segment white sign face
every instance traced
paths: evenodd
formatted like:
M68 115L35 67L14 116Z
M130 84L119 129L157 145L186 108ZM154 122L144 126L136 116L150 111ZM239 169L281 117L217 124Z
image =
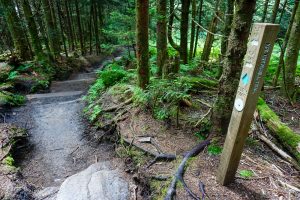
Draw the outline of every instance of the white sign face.
M241 98L237 98L235 101L234 106L237 111L240 112L244 109L244 102Z

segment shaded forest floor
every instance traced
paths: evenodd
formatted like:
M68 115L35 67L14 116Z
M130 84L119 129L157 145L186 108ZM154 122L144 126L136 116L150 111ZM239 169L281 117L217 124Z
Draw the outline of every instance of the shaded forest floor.
M145 199L162 199L169 185L172 176L180 162L180 157L200 141L199 136L199 128L196 128L189 123L192 118L197 118L206 114L209 109L209 107L196 100L199 98L206 102L210 102L214 99L209 95L194 96L191 102L193 105L182 110L179 117L179 126L176 125L176 119L168 121L159 121L153 118L151 111L146 109L137 108L131 105L123 107L116 113L107 113L103 115L97 121L104 127L111 123L111 119L119 118L115 128L121 139L121 143L116 150L117 155L124 158L125 168L126 172L134 174L138 183L142 183L150 188L151 191ZM210 199L296 199L300 198L300 191L295 191L291 186L300 187L299 171L295 170L291 165L279 157L256 137L256 129L253 127L249 134L237 174L237 178L235 182L226 187L220 186L216 181L215 175L219 163L220 151L219 147L223 145L224 139L219 137L198 156L190 160L184 178L189 187L201 198L199 180L205 185L206 191ZM100 103L103 109L111 108L120 104L125 101L122 96L115 96L108 92L103 94ZM160 152L171 154L176 154L179 158L177 160L170 162L159 161L150 167L147 167L154 158L147 153L153 154ZM176 198L181 199L192 199L179 184ZM111 135L104 135L110 133L99 131L94 137L100 139L107 137L110 139ZM243 171L250 171L254 174L248 177L242 176ZM152 143L144 143L143 140L151 136ZM143 194L144 190L139 187L139 191ZM127 142L123 143L122 140Z

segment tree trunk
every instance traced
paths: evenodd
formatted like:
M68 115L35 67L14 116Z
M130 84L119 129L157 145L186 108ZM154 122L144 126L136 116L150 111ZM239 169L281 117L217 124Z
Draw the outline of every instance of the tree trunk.
M196 55L197 50L198 42L200 32L200 28L201 27L197 26L196 33L196 37L194 50L193 57L197 56ZM202 14L203 4L203 0L200 0L200 2L198 14L198 24L201 25L202 21Z
M48 0L42 0L42 4L44 12L45 19L47 31L48 37L49 42L51 51L55 57L58 57L60 53L61 48L60 47L60 38L58 30L53 21L52 15L51 14L50 5Z
M94 29L95 33L96 47L96 54L99 55L100 53L100 46L99 37L98 22L97 2L95 1L93 1L93 13Z
M78 2L78 0L75 0L76 17L77 20L78 32L80 42L80 46L82 55L86 54L85 53L84 43L83 39L82 28L81 23L80 12Z
M221 42L221 52L222 62L223 62L226 52L226 51L228 44L228 39L230 32L233 18L234 8L234 0L227 0L227 5L226 12L225 23L223 31L223 36ZM218 71L217 78L219 79L222 74L223 70L223 65L221 64Z
M38 32L35 21L34 22L34 17L32 13L30 5L28 1L29 0L22 0L22 6L24 13L25 18L27 22L30 36L31 40L31 44L33 48L35 56L39 59L43 59L44 58L44 54L42 48L41 42L38 35Z
M168 32L168 40L170 44L173 48L179 52L180 50L180 46L174 42L172 35L173 26L175 15L174 11L175 13L174 6L175 0L170 0L170 15L169 19Z
M75 50L75 46L74 35L72 25L72 20L70 16L70 11L69 7L68 0L64 0L65 6L67 17L68 30L69 34L69 43L71 46L71 50Z
M284 57L286 49L287 44L289 39L295 16L297 10L299 5L299 0L296 0L294 5L290 20L289 21L289 25L287 31L285 35L284 41L281 48L281 53L280 55L278 64L275 75L274 75L272 84L274 88L275 87L277 86L279 76L282 68L283 68L284 62Z
M136 33L137 55L138 70L137 68L138 75L138 86L142 88L142 89L146 89L148 84L149 84L149 76L150 72L149 67L149 45L148 41L149 35L148 36L149 20L149 0L136 0Z
M166 63L167 55L167 0L157 0L157 13L158 17L157 22L157 43L156 41L157 47L157 58L158 76L161 77L162 75L163 69Z
M300 47L300 7L298 6L293 24L290 35L287 45L285 63L285 67L284 80L282 87L283 90L287 96L294 98L296 93L295 92L295 77L296 73L297 63Z
M282 8L278 22L278 24L280 24L282 20L283 14L285 13L285 9L287 4L287 0L285 0L283 4Z
M26 37L27 36L23 33L27 30L24 30L21 23L21 19L19 18L15 9L15 6L13 1L9 0L0 0L1 3L4 9L4 13L5 17L8 27L9 31L11 34L15 48L20 57L25 60L31 57L30 50L27 44Z
M196 17L196 0L192 0L192 18L191 33L190 46L189 55L189 59L190 61L193 57L194 48L195 34L195 25L196 25L194 20L197 20L195 19Z
M213 125L213 133L226 133L230 119L231 114L236 91L239 83L240 75L242 68L243 59L246 53L249 34L253 16L255 10L256 0L235 0L235 12L230 35L225 59L224 60L224 70L219 83L218 96L213 109L212 119Z
M51 52L50 48L49 43L45 29L45 27L43 23L43 21L41 17L42 14L41 13L40 5L35 2L37 1L33 1L33 2L35 13L37 24L39 28L39 31L41 34L43 42L46 48L47 53L51 56Z
M275 0L275 2L272 10L272 14L270 22L273 23L275 23L278 10L280 2L280 0Z
M180 57L184 64L187 64L188 62L188 34L189 20L189 16L190 0L181 0L182 4L182 6L181 11L182 9L180 28Z
M268 8L269 0L265 0L263 13L261 21L263 24L265 22L267 15Z
M66 57L68 57L68 53L66 44L66 40L64 34L63 26L62 17L62 12L60 6L60 4L57 0L56 5L58 13L58 16L60 27L61 38L63 43L64 50Z
M209 31L207 34L205 43L201 57L201 61L205 61L208 62L211 51L212 46L214 38L214 35L213 35L216 31L218 22L218 18L220 14L219 10L219 2L221 1L217 0L216 3L215 9L216 11L214 15L210 24Z

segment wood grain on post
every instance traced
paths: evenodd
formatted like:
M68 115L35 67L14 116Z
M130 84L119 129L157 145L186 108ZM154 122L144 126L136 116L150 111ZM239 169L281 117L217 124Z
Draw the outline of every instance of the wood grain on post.
M238 88L229 126L224 146L221 157L219 168L217 172L217 180L220 184L225 185L233 182L240 160L246 138L247 138L249 129L253 118L253 116L261 89L266 71L277 35L279 29L279 25L264 23L254 23L252 29L249 39L248 46L246 56L245 56L243 68L240 81Z

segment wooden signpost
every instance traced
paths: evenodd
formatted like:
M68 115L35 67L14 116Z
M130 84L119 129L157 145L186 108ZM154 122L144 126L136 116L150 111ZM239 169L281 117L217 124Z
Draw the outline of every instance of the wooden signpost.
M243 68L240 81L238 88L230 122L220 162L219 168L217 172L217 180L220 184L225 185L231 183L234 179L239 163L243 149L253 117L261 88L263 84L263 81L277 35L279 29L279 25L263 23L254 23L252 29L249 39L248 46L246 56L245 56Z

